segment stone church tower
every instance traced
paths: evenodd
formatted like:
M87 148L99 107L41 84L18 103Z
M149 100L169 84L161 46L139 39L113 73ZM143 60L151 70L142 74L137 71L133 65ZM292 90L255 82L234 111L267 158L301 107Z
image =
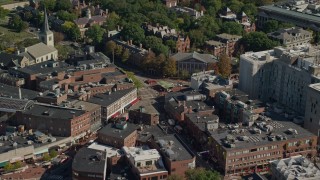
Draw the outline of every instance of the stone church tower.
M44 22L43 29L42 27L40 34L39 32L39 37L42 42L48 46L54 47L54 35L52 31L50 31L48 21L47 13L46 12L46 8L44 11Z

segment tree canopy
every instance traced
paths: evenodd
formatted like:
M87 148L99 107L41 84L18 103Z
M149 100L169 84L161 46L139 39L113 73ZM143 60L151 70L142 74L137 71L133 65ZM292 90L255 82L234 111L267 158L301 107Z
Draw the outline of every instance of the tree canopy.
M185 174L187 179L190 180L209 180L207 179L214 180L219 180L221 179L220 174L216 171L204 170L206 169L200 168L195 168L197 169L188 170Z
M271 49L274 47L279 45L279 42L269 39L265 33L261 32L250 32L252 33L245 34L241 40L240 42L243 46L246 52L247 51L261 51L269 49Z
M94 44L98 44L102 42L104 33L105 33L105 29L101 28L100 26L95 24L96 25L94 25L90 27L89 28L86 32L86 36L92 40Z
M121 32L122 36L128 41L128 40L132 40L133 42L138 44L143 42L145 38L144 30L137 24L135 23L129 23L124 26L122 31Z

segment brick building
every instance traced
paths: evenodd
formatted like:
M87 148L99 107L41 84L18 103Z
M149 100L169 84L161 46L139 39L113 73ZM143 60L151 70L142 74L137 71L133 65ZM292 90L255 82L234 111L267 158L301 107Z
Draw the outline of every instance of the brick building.
M225 53L226 54L231 57L235 55L235 51L237 50L239 41L242 37L237 35L233 35L224 33L216 36L217 37L213 40L210 40L205 42L205 47L204 47L206 50L207 51L215 56L220 56Z
M90 113L82 110L72 109L68 108L64 108L56 106L41 104L34 104L33 106L23 111L16 113L16 119L14 120L14 124L19 125L25 125L26 129L33 129L52 134L54 136L60 136L67 137L71 136L74 137L83 136L90 131Z
M156 106L158 106L157 102L154 100L141 100L137 102L137 103L130 107L129 112L129 117L130 121L132 121L137 124L154 125L158 124L159 122L159 113L155 107Z
M138 126L135 125L124 121L114 123L110 123L98 131L98 141L99 143L109 145L117 148L121 148L124 146L129 146L127 147L135 146L137 137L137 132Z
M291 122L285 121L266 121L262 119L256 121L252 126L240 126L237 124L232 124L226 125L220 124L218 129L214 131L210 131L211 145L211 154L213 159L218 165L224 175L240 175L249 174L255 172L266 172L269 168L269 161L284 158L301 154L304 156L312 157L316 154L317 136L311 133L299 126Z

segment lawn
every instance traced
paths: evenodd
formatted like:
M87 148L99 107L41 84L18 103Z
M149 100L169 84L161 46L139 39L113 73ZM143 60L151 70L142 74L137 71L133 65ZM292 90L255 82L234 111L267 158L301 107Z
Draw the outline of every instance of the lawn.
M8 18L7 16L7 18L3 20L2 18L0 21L0 30L1 34L0 37L0 41L2 45L2 46L7 47L11 47L15 45L15 43L19 42L27 38L30 38L35 37L34 35L30 33L25 31L18 33L11 30L7 28Z
M2 5L9 4L15 2L12 0L0 0L0 5Z

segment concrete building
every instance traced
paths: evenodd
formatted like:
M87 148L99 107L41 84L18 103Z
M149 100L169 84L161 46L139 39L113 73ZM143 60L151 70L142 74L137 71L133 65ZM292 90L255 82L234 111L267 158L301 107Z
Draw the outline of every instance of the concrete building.
M99 143L109 145L118 148L123 148L121 147L126 146L130 147L135 146L137 137L138 136L137 132L138 126L134 124L128 123L124 121L120 121L120 122L113 123L109 123L109 124L98 131L98 141Z
M189 7L185 7L177 6L176 7L172 7L171 10L175 11L176 13L183 14L187 14L191 16L192 18L197 19L203 16L204 14L203 10L199 11L198 11L195 9Z
M313 84L308 87L306 91L307 91L306 104L304 122L304 127L314 134L318 135L318 141L320 137L320 114L319 116L320 110L320 83L316 83L318 84Z
M102 113L101 117L103 122L107 122L110 118L119 116L120 114L124 113L125 108L127 108L131 105L137 102L137 89L135 88L132 88L128 89L122 90L111 92L113 91L109 91L108 94L98 94L94 96L89 99L89 102L101 105L101 113Z
M320 31L320 19L318 14L316 13L319 6L316 2L312 3L311 1L286 1L286 2L280 4L276 4L272 5L262 6L258 8L259 12L258 17L258 21L257 25L259 28L263 28L264 24L269 20L276 20L281 22L290 23L291 23L297 26L302 27L306 29L311 29L315 31ZM300 4L295 3L300 2Z
M101 151L85 147L82 147L76 154L73 160L72 167L72 176L74 180L105 180L106 178L107 162L106 152Z
M159 152L155 149L150 149L146 146L142 147L129 147L123 146L123 150L130 165L132 173L135 175L135 179L141 180L152 179L166 179L168 175L168 171L165 169L164 164L161 157Z
M295 156L288 158L276 160L270 162L270 167L272 176L271 180L315 180L320 179L320 172L319 168L308 159L300 155L296 156Z
M316 155L317 136L316 136L303 128L291 122L285 121L266 121L258 118L252 126L241 126L238 124L231 124L225 125L221 122L218 129L214 131L210 131L211 147L211 155L224 175L241 175L250 174L254 172L266 172L269 168L269 161L285 158L301 154L301 155L311 157Z
M207 70L209 65L217 63L217 57L214 56L210 54L202 54L195 52L191 52L193 53L178 53L173 55L172 58L176 61L177 65L177 71L180 72L185 71L189 73L190 74Z
M240 56L240 68L239 89L248 94L250 99L259 99L263 101L267 101L276 102L300 113L303 114L306 106L307 88L310 84L320 82L320 60L319 62L320 51L319 47L308 45L303 45L301 46L297 46L293 48L277 47L271 50L258 52L248 52Z
M274 40L275 40L279 41L282 45L288 47L292 47L301 45L305 45L310 43L313 37L311 32L308 31L298 27L291 27L293 28L281 29L280 30L270 33L268 33L268 37Z

